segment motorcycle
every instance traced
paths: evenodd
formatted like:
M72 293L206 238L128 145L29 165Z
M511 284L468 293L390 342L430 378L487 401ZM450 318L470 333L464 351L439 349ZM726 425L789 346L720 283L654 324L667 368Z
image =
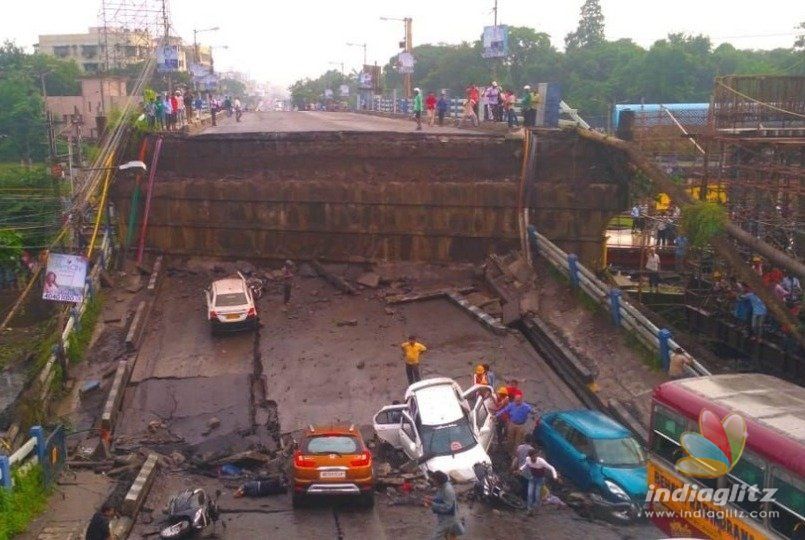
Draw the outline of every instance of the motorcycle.
M260 299L263 295L266 289L265 282L261 278L255 277L249 277L246 281L247 285L251 291L252 295L255 300Z
M491 464L480 462L473 465L473 470L476 476L477 480L474 486L474 493L477 499L482 500L490 504L502 504L514 510L522 510L526 509L526 504L521 497L509 491L505 484L494 470Z
M185 538L198 533L204 532L209 528L214 528L219 518L219 511L216 501L221 492L216 490L216 500L211 499L205 490L198 489L187 489L172 496L164 513L168 515L165 520L167 524L160 532L160 539L176 539Z

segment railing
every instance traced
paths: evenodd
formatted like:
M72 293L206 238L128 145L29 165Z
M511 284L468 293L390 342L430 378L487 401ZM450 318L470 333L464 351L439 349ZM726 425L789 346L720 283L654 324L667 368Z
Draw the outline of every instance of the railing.
M55 371L54 366L58 365L57 354L64 354L68 347L70 334L80 329L81 320L94 293L98 290L101 271L107 269L111 263L113 247L112 242L111 228L107 227L104 232L97 260L89 275L86 279L84 291L84 298L81 304L71 309L70 314L60 339L37 379L40 390L40 398L46 402L50 392Z
M669 329L659 328L628 302L622 299L622 293L619 289L610 287L598 279L589 269L578 263L578 257L574 254L567 254L538 232L533 225L528 225L529 241L533 255L540 255L568 279L574 287L579 288L597 303L609 311L614 324L627 330L651 351L658 353L663 370L668 371L670 359L670 352L682 347L672 339ZM709 371L700 363L691 357L692 363L685 368L688 373L695 376L710 375Z
M54 482L64 465L66 457L66 443L65 430L63 426L59 426L46 437L44 429L40 426L35 426L30 429L30 438L17 450L9 456L0 455L0 488L13 489L13 471L24 473L32 467L38 464L42 467L45 484L49 485Z
M367 110L402 116L406 116L412 113L412 99L408 98L398 98L382 96L375 96L370 102ZM455 121L460 120L463 115L465 98L450 98L447 113L446 111L445 118L451 118ZM484 119L484 115L483 104L479 104L478 114L479 122L481 123L490 121ZM523 119L519 105L515 105L514 108L519 123L522 124ZM506 122L505 116L502 122Z

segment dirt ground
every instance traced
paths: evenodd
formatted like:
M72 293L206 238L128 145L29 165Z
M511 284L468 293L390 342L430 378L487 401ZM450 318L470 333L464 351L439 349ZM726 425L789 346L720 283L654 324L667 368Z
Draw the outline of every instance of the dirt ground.
M320 278L296 277L289 310L283 309L278 288L273 285L259 303L262 326L256 341L253 333L211 337L204 318L201 289L216 273L208 271L217 264L193 264L193 274L176 262L162 286L138 359L117 434L125 441L148 436L148 422L163 421L170 435L183 443L152 446L167 454L173 447L188 454L233 449L249 441L272 446L272 433L266 427L268 413L248 379L261 371L266 380L264 400L278 413L280 433L288 435L312 423L351 422L371 433L371 417L382 406L402 397L406 382L398 345L412 332L430 348L423 361L423 376L451 376L464 385L469 384L472 365L482 360L489 362L500 378L519 377L527 399L541 410L580 407L579 401L517 333L496 336L445 299L397 306L387 311L379 290L366 288L353 297L340 293ZM226 528L217 530L221 538L404 538L428 538L435 520L426 508L388 505L384 494L378 494L376 508L364 511L348 501L325 501L297 511L291 508L290 495L248 500L231 497L237 481L203 476L180 467L167 467L160 472L131 538L153 534L169 496L184 487L203 486L211 493L222 488L220 503ZM460 512L468 525L468 538L498 538L503 529L509 538L576 538L583 534L595 538L658 537L654 529L644 525L622 528L582 518L570 509L546 508L533 518L492 510L482 504L463 503ZM418 288L428 289L448 283L458 286L472 283L472 269L416 266L378 269L387 280L406 279ZM360 271L346 266L333 268L352 280ZM221 425L211 430L207 422L214 415Z
M577 293L566 280L561 280L551 275L546 262L539 260L536 266L540 311L544 318L564 339L581 360L599 373L596 381L600 395L606 399L612 397L619 399L634 412L644 425L649 425L651 393L654 387L668 379L666 374L649 366L644 351L629 343L624 332L614 327L609 317L600 309L590 309L580 299Z

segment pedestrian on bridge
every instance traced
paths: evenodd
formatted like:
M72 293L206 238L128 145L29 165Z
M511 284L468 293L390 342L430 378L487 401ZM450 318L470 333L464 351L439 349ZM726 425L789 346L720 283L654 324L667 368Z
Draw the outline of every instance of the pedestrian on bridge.
M429 126L433 126L435 119L437 99L434 92L430 91L426 97L425 104L427 112L427 120Z
M422 120L421 118L423 110L423 102L420 88L414 88L414 94L412 107L417 124L416 130L422 130Z
M531 89L530 85L525 85L523 88L523 96L521 102L521 109L523 116L523 127L533 127L535 122L535 110L533 107Z
M441 94L437 102L436 106L439 126L444 126L444 118L449 108L449 101L446 94L446 90L442 90Z
M406 376L410 385L421 380L419 368L421 355L427 351L426 346L418 342L416 335L410 335L407 341L401 344L401 348L403 353L403 358L406 365Z

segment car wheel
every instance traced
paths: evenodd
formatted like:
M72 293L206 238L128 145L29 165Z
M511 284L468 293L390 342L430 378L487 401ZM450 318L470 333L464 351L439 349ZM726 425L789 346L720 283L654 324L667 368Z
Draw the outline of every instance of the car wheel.
M361 494L361 504L366 508L373 508L375 503L375 495L373 490L366 493Z
M301 508L303 507L305 502L305 498L304 494L300 493L293 493L292 498L292 507L295 508Z

